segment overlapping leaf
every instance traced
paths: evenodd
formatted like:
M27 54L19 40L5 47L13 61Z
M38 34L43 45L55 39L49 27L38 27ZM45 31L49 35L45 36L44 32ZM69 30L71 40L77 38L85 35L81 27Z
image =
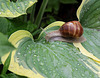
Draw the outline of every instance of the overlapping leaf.
M21 15L26 14L26 10L35 3L38 1L36 0L18 0L15 2L10 2L10 0L0 0L0 17L17 17Z
M99 0L83 0L82 3L77 12L77 17L78 15L79 20L84 27L95 28L100 28L100 4L99 6L100 2Z
M10 51L14 50L15 48L7 39L7 37L1 33L0 34L0 38L1 36L0 41L0 57L4 55Z

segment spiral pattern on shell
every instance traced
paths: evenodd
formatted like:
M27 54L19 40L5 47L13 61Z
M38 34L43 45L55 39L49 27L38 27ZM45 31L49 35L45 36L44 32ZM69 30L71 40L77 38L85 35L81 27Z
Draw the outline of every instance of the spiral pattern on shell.
M64 37L69 37L76 38L80 37L83 33L83 29L79 21L70 21L72 22L68 22L64 24L63 24L59 30L60 32L63 36Z

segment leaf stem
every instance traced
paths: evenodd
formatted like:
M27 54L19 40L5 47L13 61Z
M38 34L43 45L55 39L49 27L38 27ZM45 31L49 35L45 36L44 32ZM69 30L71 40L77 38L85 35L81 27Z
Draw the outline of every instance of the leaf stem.
M36 5L35 3L32 7L32 11L30 15L30 20L33 24L34 21L34 17Z
M1 74L6 74L7 71L10 64L11 57L12 51L11 51L4 64L4 66Z
M48 1L49 0L43 0L42 4L39 10L38 14L36 18L35 24L37 25L37 28L39 28L40 23L44 13L44 11L47 5Z

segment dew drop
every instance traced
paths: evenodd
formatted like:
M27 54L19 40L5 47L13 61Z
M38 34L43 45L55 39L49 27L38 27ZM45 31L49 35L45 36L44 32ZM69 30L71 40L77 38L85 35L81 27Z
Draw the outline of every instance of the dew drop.
M17 64L19 61L20 60L16 60Z
M52 45L52 47L55 47L55 45Z
M28 46L27 49L29 49Z
M34 54L36 50L32 50L32 51Z
M44 70L44 68L41 69Z
M19 62L19 58L17 56L16 61L17 62Z
M45 41L42 42L45 43Z
M26 54L23 55L26 56Z
M76 70L78 70L77 67Z
M28 52L31 53L31 51Z
M12 13L15 14L15 12Z
M19 9L21 7L16 7Z
M49 74L51 74L51 71L49 71Z
M44 65L44 63L42 62L40 62L40 65Z
M47 58L44 57L43 59L45 60Z
M35 65L35 62L34 63Z
M38 63L40 60L38 57L37 59Z
M27 5L26 3L25 5Z
M55 73L54 69L53 72L54 73Z
M79 64L78 63L78 65L79 65Z
M37 55L34 55L35 58Z
M59 48L62 50L63 50L63 48Z
M59 43L56 44L59 45Z
M19 60L18 56L16 59Z
M1 11L4 11L2 8Z
M43 52L46 52L46 49L43 49Z
M16 53L19 55L20 55L20 52Z
M46 71L45 74L48 74Z
M30 45L27 46L30 47Z
M84 76L84 74L81 75Z

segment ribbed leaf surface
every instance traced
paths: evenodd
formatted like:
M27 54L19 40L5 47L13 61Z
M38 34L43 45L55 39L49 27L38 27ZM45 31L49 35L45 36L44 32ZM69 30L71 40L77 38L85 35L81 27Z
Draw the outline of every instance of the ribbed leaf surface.
M17 17L21 15L26 14L26 10L36 2L38 1L36 0L18 0L15 2L10 2L10 0L0 0L0 17Z
M15 58L15 59L19 59L17 60L20 66L21 64L24 68L29 69L33 71L35 74L35 71L36 70L42 75L45 77L52 78L75 78L73 77L80 78L85 78L83 77L90 78L96 78L94 77L98 78L98 76L94 75L96 74L92 72L84 63L84 62L88 63L88 60L90 60L94 63L93 61L85 56L76 48L71 44L67 43L59 42L50 42L52 43L45 42L45 40L43 39L38 42L34 42L30 39L24 38L22 43L20 45L16 53ZM35 68L35 70L33 69Z
M81 13L78 14L79 18L79 20L83 26L93 28L100 28L100 0L83 0L83 4L81 5L81 9L78 11Z

